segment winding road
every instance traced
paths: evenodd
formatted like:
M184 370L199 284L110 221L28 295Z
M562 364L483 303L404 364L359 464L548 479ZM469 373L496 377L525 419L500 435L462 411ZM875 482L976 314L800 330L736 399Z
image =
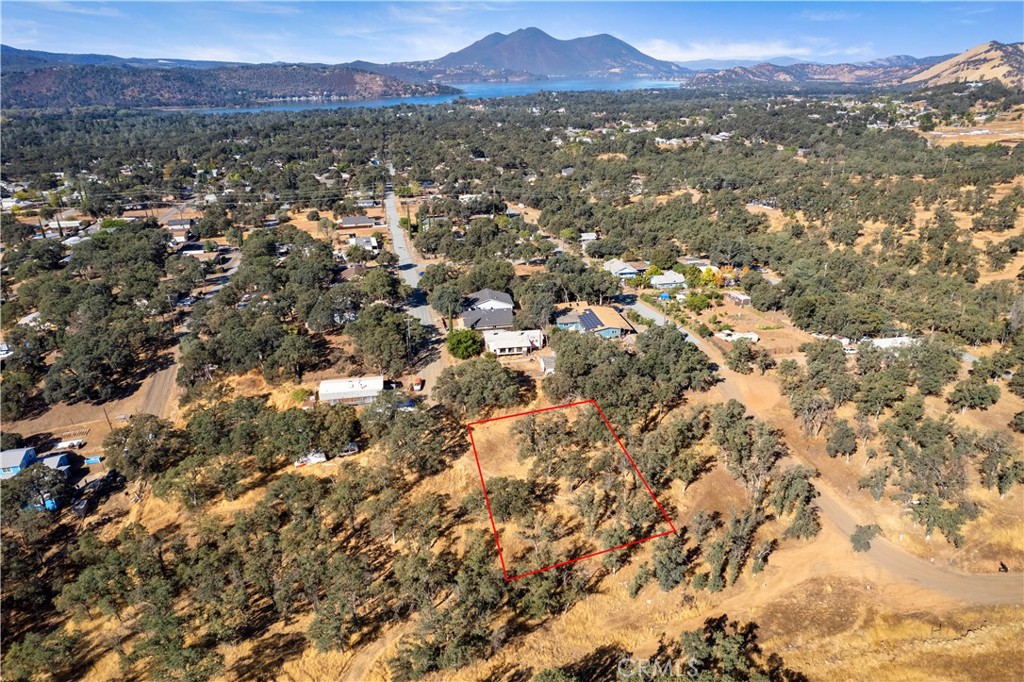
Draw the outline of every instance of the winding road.
M1024 604L1024 573L966 574L952 571L910 554L884 538L874 538L867 555L884 569L903 580L955 599L974 604ZM815 483L819 493L816 503L824 518L846 536L851 536L857 525L867 525L873 521L856 519L842 503L834 490L820 481ZM638 300L625 306L658 326L669 323L664 314ZM724 359L719 351L677 326L684 333L719 366L724 365ZM747 404L734 382L727 380L720 387L725 396Z

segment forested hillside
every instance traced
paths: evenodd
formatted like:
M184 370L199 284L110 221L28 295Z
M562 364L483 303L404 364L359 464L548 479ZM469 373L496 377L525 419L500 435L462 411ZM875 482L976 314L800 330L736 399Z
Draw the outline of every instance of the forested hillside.
M118 65L63 65L24 71L4 72L2 102L3 108L60 109L95 106L137 108L203 106L234 106L288 98L367 99L454 93L458 90L434 83L407 83L388 76L344 67L295 65L280 66L276 65L235 66L206 69L157 69Z
M1014 585L1024 564L1019 510L1024 480L1024 143L929 145L924 129L1020 119L1024 93L995 84L970 89L953 84L909 94L711 97L695 92L555 94L435 106L207 116L98 110L68 115L11 115L0 139L5 190L23 203L3 215L3 332L12 354L3 360L3 449L55 441L57 433L11 429L72 405L103 406L149 379L166 349L178 398L167 415L107 413L101 442L89 444L108 470L79 516L66 507L80 492L42 463L2 482L4 679L252 680L267 677L418 680L627 681L643 661L671 661L683 675L782 682L865 671L938 679L970 668L995 677L1013 663L1020 626ZM473 328L442 334L484 290L514 301L515 330L542 330L551 367L538 369L537 357L496 357ZM310 401L320 378L371 375L389 382L370 403L358 406ZM557 328L568 305L618 306L626 333L619 340ZM549 409L512 422L466 423L592 400L601 408L569 418ZM194 214L194 248L170 247L172 218ZM568 552L584 559L508 581L504 562L550 567ZM68 209L97 225L75 242L64 237ZM264 93L290 87L277 70L255 70ZM381 196L399 211L398 235L369 216L385 216ZM622 279L605 267L612 258L647 270ZM477 447L502 469L487 482ZM656 291L658 275L674 274L680 284ZM368 228L344 228L343 218L367 218ZM410 384L435 369L423 394ZM400 261L399 236L417 253Z

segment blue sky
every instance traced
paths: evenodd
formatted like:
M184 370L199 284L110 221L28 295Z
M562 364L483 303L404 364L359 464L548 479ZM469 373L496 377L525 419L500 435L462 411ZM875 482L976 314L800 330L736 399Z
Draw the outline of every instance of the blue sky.
M231 2L223 1L163 2L99 2L3 0L0 4L2 43L17 47L59 52L112 54L125 57L163 57L254 62L297 61L336 63L360 59L382 62L430 59L457 50L492 32L535 26L562 40L607 32L658 58L675 61L703 59L766 59L783 55L818 62L860 61L897 54L924 56L959 52L989 40L1016 42L1024 39L1024 2L647 2L495 2L485 3L421 2Z

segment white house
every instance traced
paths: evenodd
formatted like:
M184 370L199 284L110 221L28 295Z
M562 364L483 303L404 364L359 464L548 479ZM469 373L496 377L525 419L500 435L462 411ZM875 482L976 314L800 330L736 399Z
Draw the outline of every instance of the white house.
M638 275L638 270L621 259L611 259L603 264L603 268L610 273L622 279L627 279Z
M376 238L372 237L350 237L346 243L350 246L359 246L371 252L376 253L381 249Z
M522 355L544 347L543 333L539 330L512 331L495 330L483 332L486 350L499 356L516 355Z
M370 404L384 388L384 379L383 375L373 376L322 380L319 385L318 394L319 400L331 404L338 403L356 405Z
M592 242L597 240L598 236L596 232L585 232L580 234L579 242L583 243Z
M661 274L650 276L650 282L651 286L657 289L671 289L675 287L687 287L686 277L674 271L668 271Z

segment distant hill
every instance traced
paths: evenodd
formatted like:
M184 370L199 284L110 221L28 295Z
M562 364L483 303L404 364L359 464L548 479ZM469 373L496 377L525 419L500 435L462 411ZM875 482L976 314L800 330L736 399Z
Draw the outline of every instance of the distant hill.
M42 109L99 106L134 108L175 106L235 106L294 98L351 99L355 100L459 93L457 89L434 83L408 83L383 75L344 67L311 65L250 65L202 69L174 68L149 69L123 65L65 65L2 74L0 104L5 108L23 108Z
M778 66L786 66L801 63L801 60L790 57L778 57L765 60L721 59L706 59L676 62L676 64L690 71L716 71L725 70L737 67L751 67L764 63L768 63Z
M998 80L1007 85L1017 87L1024 87L1024 43L1005 44L993 41L978 46L958 55L955 55L905 79L906 83L932 86L965 81Z
M967 80L997 79L1008 85L1020 86L1024 80L1024 55L1020 44L987 43L959 55L921 58L900 55L857 64L814 64L806 63L783 66L765 63L747 67L736 67L715 72L698 73L686 82L690 87L718 87L731 84L798 83L828 82L880 86L893 86L908 83L937 84Z
M159 69L185 68L208 69L244 65L239 62L203 61L176 59L125 58L110 55L90 54L65 54L15 48L7 45L0 45L0 62L4 73L32 70L49 66L70 65L126 65L140 68Z
M514 31L509 34L493 33L463 49L446 55L440 59L418 63L427 68L457 69L470 67L518 72L547 76L582 77L661 77L682 75L689 71L673 63L654 59L621 40L606 34L566 40L556 39L539 29L533 27Z

